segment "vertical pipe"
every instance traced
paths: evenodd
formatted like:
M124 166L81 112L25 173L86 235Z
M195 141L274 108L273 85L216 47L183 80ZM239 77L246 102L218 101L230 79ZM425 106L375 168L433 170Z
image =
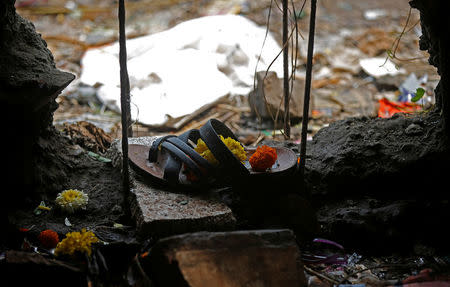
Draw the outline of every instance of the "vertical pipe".
M119 17L119 43L120 49L119 53L120 73L121 99L121 113L122 135L122 152L123 158L122 165L123 187L127 196L130 188L128 160L128 135L132 136L131 130L130 95L130 88L127 67L126 35L125 34L125 7L124 0L119 0L118 19Z
M312 68L312 64L314 44L315 25L316 11L316 6L317 0L311 0L310 22L309 29L308 46L307 57L306 74L305 85L304 102L302 124L302 129L300 147L300 162L299 166L300 174L303 178L304 174L306 155L307 129L309 118L309 112L310 94L311 86Z
M289 139L290 137L290 122L289 99L289 83L288 58L289 46L287 42L288 40L288 0L283 0L282 4L283 6L283 46L284 44L283 55L284 87L283 92L284 90L284 129L285 137Z

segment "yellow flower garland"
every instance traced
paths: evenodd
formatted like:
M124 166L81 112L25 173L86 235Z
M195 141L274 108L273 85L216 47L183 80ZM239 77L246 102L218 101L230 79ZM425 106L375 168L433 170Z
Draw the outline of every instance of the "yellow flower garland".
M55 249L55 256L66 255L74 255L75 252L86 253L89 257L92 252L91 244L99 242L99 240L92 231L87 231L84 227L81 232L71 232L66 234L66 238L61 241L57 245Z
M224 143L241 162L245 161L247 158L246 152L245 152L244 148L241 143L235 140L230 137L224 138L221 134L220 136L221 139ZM218 165L219 163L202 139L198 139L197 144L196 148L195 146L195 151L197 152L203 157L209 161L212 165Z

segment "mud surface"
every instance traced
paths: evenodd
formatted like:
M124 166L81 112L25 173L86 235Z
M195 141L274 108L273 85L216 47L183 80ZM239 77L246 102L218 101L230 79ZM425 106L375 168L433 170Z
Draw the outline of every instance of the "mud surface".
M328 127L319 131L310 145L307 169L310 171L311 188L312 194L325 194L329 196L342 196L346 194L373 195L384 197L408 198L417 196L427 189L427 196L444 196L445 193L433 179L442 178L449 168L445 166L445 155L447 151L447 142L438 113L411 116L398 114L390 119L372 118L351 118L333 123ZM360 189L357 193L348 186L353 186Z
M61 234L85 228L95 230L103 228L112 229L108 232L114 233L113 227L114 223L131 224L126 219L124 211L124 196L122 190L121 176L120 171L112 167L110 163L101 162L88 155L88 151L75 144L61 134L55 131L51 139L40 139L38 152L46 153L39 160L37 165L39 169L39 188L42 201L51 208L51 211L43 211L37 216L34 211L40 202L37 198L28 199L22 203L25 208L10 215L10 221L23 228L30 229L31 233L38 233L45 229L52 229ZM76 189L81 190L88 194L89 200L86 210L71 214L67 214L60 211L54 201L58 193L65 189ZM127 238L132 238L133 234L132 230L127 230ZM70 226L65 222L66 217L72 226ZM116 229L120 235L120 229Z

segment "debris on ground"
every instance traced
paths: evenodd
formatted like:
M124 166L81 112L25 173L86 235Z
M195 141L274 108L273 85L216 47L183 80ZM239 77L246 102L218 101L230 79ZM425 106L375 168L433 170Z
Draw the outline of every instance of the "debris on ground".
M72 124L66 123L63 124L63 133L70 137L73 142L90 151L104 153L108 150L110 146L113 138L100 128L89 122L85 121L80 121Z
M394 76L406 72L402 69L398 69L393 62L388 59L381 57L377 57L375 58L361 59L359 63L364 71L371 76L377 78L383 76L389 75L390 76Z
M414 103L403 102L392 102L385 98L379 100L379 107L378 116L381 118L389 118L393 116L394 114L399 113L413 113L413 112L421 110L420 106Z
M198 4L181 2L159 3L141 0L129 4L128 37L129 66L132 91L133 129L138 136L151 136L166 132L180 133L189 128L202 125L207 118L218 117L235 131L251 120L277 138L283 138L272 118L258 118L249 100L262 87L253 79L258 58L258 70L263 72L281 50L281 13L273 6L267 37L263 46L270 3L246 1L212 1L201 8ZM407 32L402 35L393 58L389 53L404 25L408 12L408 7L399 8L400 4L371 5L365 6L352 0L339 4L326 2L318 11L316 42L310 126L309 137L330 122L352 116L378 116L380 95L386 92L385 87L398 87L414 72L420 80L427 74L426 101L433 103L433 90L437 84L438 77L435 69L429 65L423 52L418 51L419 28L412 25L419 15L412 14ZM115 139L120 136L120 119L116 103L119 93L117 89L118 69L115 17L114 9L104 0L91 0L64 6L63 10L56 9L60 0L54 0L47 3L37 1L31 6L20 7L19 11L32 18L48 43L55 57L58 67L74 72L79 78L59 97L60 107L55 114L55 125L62 126L64 122L88 121L102 128ZM306 55L307 16L297 19L300 29L296 77L292 99L294 103L303 92L301 83ZM198 64L183 66L182 61L189 61L193 53L212 56L211 71L202 77L206 67L200 70ZM225 28L219 40L210 29L190 29L207 21L216 23L220 19ZM171 39L181 32L182 36L176 38L178 44L167 50L174 53L163 56L154 56L164 42L171 47ZM293 124L292 139L299 140L300 126L295 127L302 109L291 109ZM160 99L167 102L167 107L147 103L142 99L161 93ZM270 65L281 81L280 67L281 59ZM284 110L280 101L273 96L276 115ZM163 85L173 81L171 93L164 92ZM152 64L144 65L145 69L139 70L140 63L152 60ZM90 21L94 19L103 20L102 25L95 25ZM140 57L150 54L155 57L140 61ZM60 24L57 29L49 27L55 21ZM259 132L251 136L257 139L263 134ZM197 97L203 88L205 98ZM104 65L95 64L105 58ZM231 29L235 24L240 25L239 29ZM381 20L385 28L378 28ZM264 106L257 111L264 114ZM179 99L170 104L168 99ZM97 81L111 84L98 85ZM194 34L182 31L195 30ZM159 48L152 45L157 40ZM155 63L162 63L160 70ZM414 59L412 62L398 59ZM186 56L176 56L178 52ZM179 102L189 98L189 102ZM142 47L137 49L133 43ZM301 12L307 15L307 9Z
M378 257L373 257L361 255L356 253L350 254L345 251L344 247L337 243L330 240L322 239L313 239L314 244L321 243L329 246L334 247L334 252L327 256L317 255L312 253L317 252L317 246L309 246L302 251L302 256L309 287L342 286L406 286L410 287L415 286L410 284L428 282L422 286L450 286L450 278L447 271L446 266L445 259L436 257L426 259L420 256L405 258L399 258L382 256ZM435 270L425 266L434 266Z

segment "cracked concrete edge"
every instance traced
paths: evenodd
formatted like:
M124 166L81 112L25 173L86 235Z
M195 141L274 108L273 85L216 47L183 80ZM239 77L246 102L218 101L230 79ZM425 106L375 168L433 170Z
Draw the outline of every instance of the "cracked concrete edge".
M230 209L226 210L221 213L215 214L210 216L173 219L164 219L146 220L144 211L141 205L142 203L138 200L139 192L143 191L132 190L129 200L131 215L135 221L138 235L142 237L146 237L153 236L160 237L191 232L204 231L228 231L235 230L236 224L236 219Z

